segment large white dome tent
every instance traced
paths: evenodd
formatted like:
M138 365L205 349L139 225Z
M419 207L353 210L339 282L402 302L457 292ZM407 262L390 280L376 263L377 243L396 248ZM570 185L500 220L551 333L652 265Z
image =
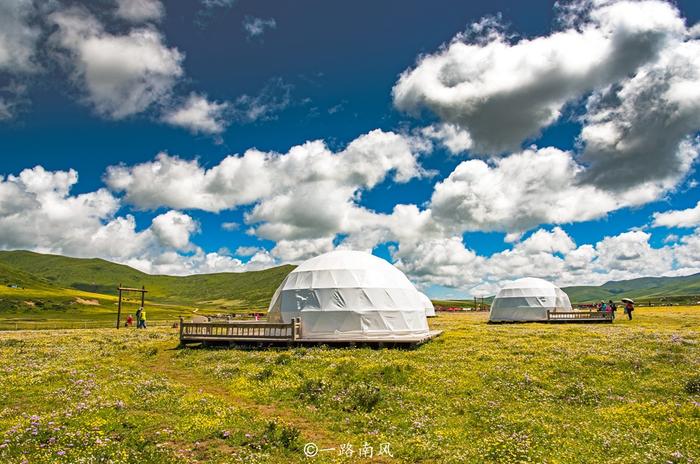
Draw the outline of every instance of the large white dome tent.
M385 260L365 252L346 250L336 250L310 259L301 264L286 277L273 296L268 313L268 321L289 323L293 318L300 318L304 339L331 340L360 340L412 338L430 335L427 322L424 301L414 286L402 272Z
M491 322L536 321L548 321L548 311L557 312L571 312L572 308L568 295L558 287L543 279L529 277L516 280L505 285L498 291L491 305L489 320Z

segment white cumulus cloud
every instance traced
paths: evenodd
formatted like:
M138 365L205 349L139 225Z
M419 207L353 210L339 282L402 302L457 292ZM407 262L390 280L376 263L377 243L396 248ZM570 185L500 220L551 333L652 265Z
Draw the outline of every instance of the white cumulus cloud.
M314 141L292 147L286 154L268 153L252 149L241 155L228 156L217 165L205 170L197 160L186 160L165 154L158 155L156 160L129 167L121 165L108 168L105 179L111 189L124 192L126 201L140 208L153 209L165 206L178 209L198 209L215 212L247 205L255 205L246 216L246 223L253 225L256 235L275 240L314 239L357 228L366 212L357 205L360 192L371 189L389 177L398 182L404 182L424 174L417 161L418 152L425 147L416 143L412 138L389 132L375 130L357 138L340 151L334 153L321 141Z
M686 32L683 20L674 6L663 1L582 2L577 22L564 30L557 30L546 36L510 41L504 34L492 29L476 28L476 35L460 34L438 52L421 57L416 67L403 73L393 89L394 102L399 109L414 112L426 107L445 122L454 124L469 132L475 152L494 154L517 150L523 141L537 136L541 130L559 119L566 104L581 97L597 88L609 85L636 71L638 67L656 58L669 42L681 40Z
M0 2L0 70L13 73L32 71L36 70L38 66L35 60L36 46L41 31L39 27L30 23L32 16L36 14L32 0L9 0Z
M475 230L507 232L511 239L541 224L563 224L597 219L621 208L643 205L659 199L676 188L689 174L700 153L700 44L674 5L660 0L582 1L570 4L559 19L564 27L546 36L515 40L494 27L494 20L478 23L469 34L461 34L438 52L422 57L415 69L406 70L394 87L394 102L399 108L408 110L431 109L442 121L420 131L426 137L439 140L452 152L492 155L483 159L462 161L447 178L437 183L429 205L433 217L453 233ZM565 105L586 102L579 120L582 128L573 150L533 146L522 151L519 147L545 127L559 120Z
M199 230L199 225L191 216L177 211L171 210L154 218L152 222L151 229L161 244L166 247L170 247L179 250L187 251L193 247L190 241L190 236Z
M116 15L130 22L137 23L148 21L160 21L165 13L164 5L158 0L117 0L117 8Z
M661 190L652 184L613 194L593 185L579 183L578 177L584 168L578 164L571 153L550 147L539 149L531 149L489 162L481 160L470 160L461 162L448 177L436 184L430 204L433 216L440 222L454 226L458 230L498 230L512 232L522 232L543 223L561 224L595 219L622 207L642 204L656 198Z
M133 29L127 34L117 35L106 32L101 23L84 9L72 8L51 13L48 20L58 28L52 39L59 49L67 51L73 68L73 78L77 85L84 88L87 101L92 104L99 114L116 119L120 119L143 111L156 102L168 97L174 85L183 72L181 65L184 56L175 48L167 48L161 33L151 27Z
M653 218L653 225L656 227L683 227L683 228L700 226L700 200L695 207L682 210L672 210L654 213Z
M461 129L453 124L446 123L442 123L425 127L421 130L421 134L426 138L438 140L443 145L453 154L463 153L472 147L472 140L469 134L466 130Z
M541 277L561 286L599 285L612 280L622 280L648 276L683 275L700 272L700 229L690 235L682 237L678 243L655 248L650 245L651 234L640 231L631 231L604 238L597 243L577 245L561 228L539 229L523 241L515 244L512 248L487 256L479 256L470 249L459 236L446 239L428 239L406 245L401 243L393 255L399 268L406 272L413 281L422 286L438 285L457 289L472 296L486 296L495 294L499 287L508 282L521 277Z
M210 101L204 96L195 94L191 94L189 97L181 106L173 108L164 114L163 119L166 123L177 126L184 127L194 133L218 134L224 131L227 124L224 113L229 104L222 102Z

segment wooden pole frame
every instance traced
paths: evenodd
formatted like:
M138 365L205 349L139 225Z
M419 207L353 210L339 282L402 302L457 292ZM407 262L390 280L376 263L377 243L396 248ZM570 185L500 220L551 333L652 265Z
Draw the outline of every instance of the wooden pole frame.
M123 292L139 292L141 295L141 307L143 308L145 304L145 293L149 292L145 288L145 286L143 286L139 289L140 288L123 287L121 282L118 287L118 308L116 324L116 328L119 329L120 327L120 319L121 315Z
M116 325L116 329L119 329L120 324L120 320L122 303L122 286L120 282L118 289L118 309Z

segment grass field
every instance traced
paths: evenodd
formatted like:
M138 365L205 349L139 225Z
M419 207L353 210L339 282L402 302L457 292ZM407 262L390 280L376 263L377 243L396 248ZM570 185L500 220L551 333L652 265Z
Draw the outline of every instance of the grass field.
M117 308L117 295L107 295L65 288L12 288L0 285L0 330L10 330L18 328L67 328L87 326L109 327L116 322ZM197 307L147 301L148 319L152 321L176 321L179 315L190 316L195 309L202 314L216 313L222 311L214 307ZM134 314L140 303L135 295L123 303L122 322L128 313Z
M0 332L0 462L47 462L174 462L546 462L685 463L700 462L700 311L693 307L637 309L634 322L619 319L614 325L486 325L484 313L440 315L430 326L445 330L443 336L415 350L322 347L283 349L177 349L177 331L165 328L143 331L114 329ZM316 458L305 458L302 449L307 441L336 451L322 451ZM357 456L365 442L373 448L374 458ZM337 455L342 444L353 445L353 457ZM393 457L377 455L381 444L386 442Z

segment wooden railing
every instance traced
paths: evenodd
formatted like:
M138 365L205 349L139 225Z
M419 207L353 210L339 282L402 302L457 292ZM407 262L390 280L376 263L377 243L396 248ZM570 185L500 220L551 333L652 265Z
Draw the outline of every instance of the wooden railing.
M596 311L576 311L568 312L552 311L548 311L548 320L578 320L583 319L612 320L612 314L604 312Z
M114 320L105 321L83 320L56 320L34 321L18 321L6 320L0 322L0 332L4 331L27 330L56 330L91 329L114 328ZM172 320L155 320L149 319L147 322L147 328L160 327L172 327L178 325ZM122 320L121 330L136 330L135 324L130 327L126 328Z
M294 319L289 323L274 323L253 321L249 322L186 322L181 319L180 326L180 340L200 340L213 339L234 341L239 340L254 340L269 341L288 340L295 341L301 338L301 324L300 319Z

